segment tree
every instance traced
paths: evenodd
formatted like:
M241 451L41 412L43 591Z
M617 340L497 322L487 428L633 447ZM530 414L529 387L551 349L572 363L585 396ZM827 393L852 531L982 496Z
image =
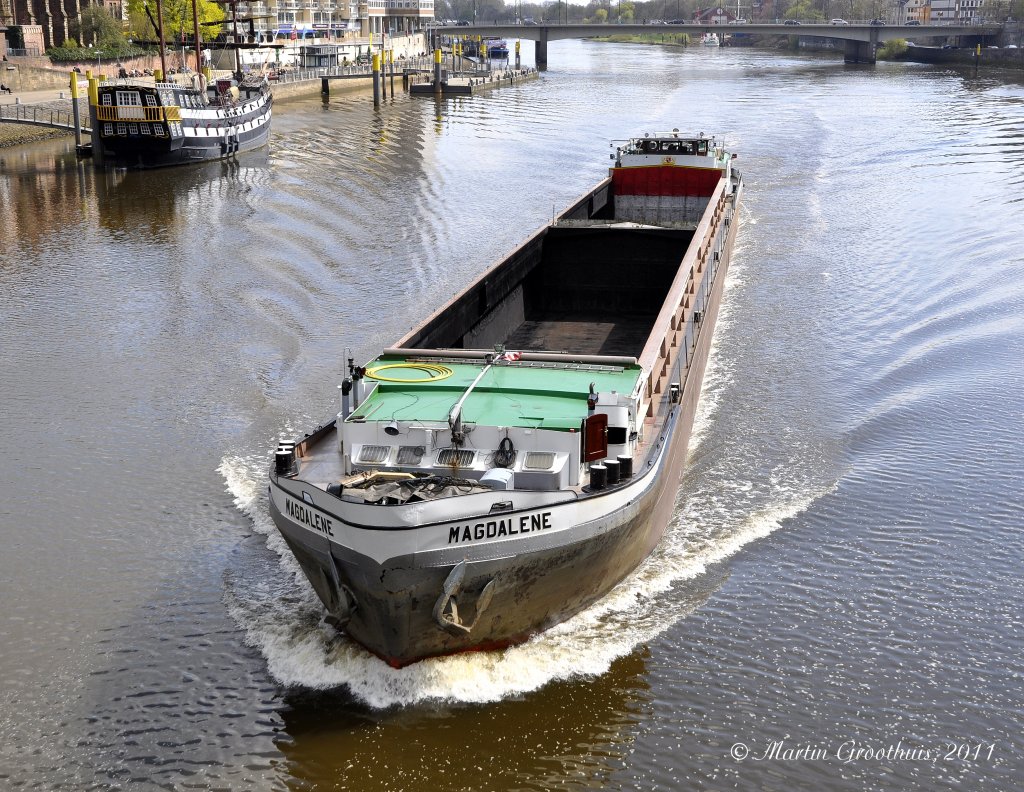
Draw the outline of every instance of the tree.
M83 46L91 45L104 48L118 45L124 42L121 24L101 6L91 5L82 9L78 19L71 24L71 31Z
M596 22L600 24L604 24L607 23L608 15L608 11L604 8L598 8L594 13L594 17Z
M813 0L799 0L786 11L784 16L786 19L801 20L824 20L824 14L819 9L814 7Z
M182 34L189 36L193 33L192 0L162 0L164 34L168 43L181 38ZM156 19L156 0L128 0L129 26L135 36L146 39L154 39L158 36L150 17ZM207 0L196 0L199 19L200 23L224 21L226 15L220 6ZM203 25L201 29L201 35L204 40L211 40L223 30L225 26ZM245 28L242 22L240 30ZM145 14L148 8L149 15Z

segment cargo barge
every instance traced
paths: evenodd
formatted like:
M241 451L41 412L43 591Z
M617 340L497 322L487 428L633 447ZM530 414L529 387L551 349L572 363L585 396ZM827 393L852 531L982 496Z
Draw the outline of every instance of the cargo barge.
M269 511L324 606L326 620L395 668L432 656L511 646L573 616L599 599L640 564L660 541L672 516L736 231L743 182L731 156L717 140L675 131L613 144L611 175L412 331L363 367L350 358L338 415L302 437L280 443L270 473Z

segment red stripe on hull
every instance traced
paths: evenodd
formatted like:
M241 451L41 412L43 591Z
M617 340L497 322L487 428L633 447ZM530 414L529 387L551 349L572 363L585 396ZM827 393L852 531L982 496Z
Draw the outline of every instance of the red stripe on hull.
M716 168L697 168L659 165L659 166L613 168L613 185L615 195L700 196L710 196L725 172Z

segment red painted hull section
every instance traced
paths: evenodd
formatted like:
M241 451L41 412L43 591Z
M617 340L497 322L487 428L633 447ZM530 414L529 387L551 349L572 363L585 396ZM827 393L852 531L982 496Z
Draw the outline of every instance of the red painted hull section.
M717 168L702 168L661 165L654 166L613 168L614 194L619 195L697 196L710 196L725 172Z

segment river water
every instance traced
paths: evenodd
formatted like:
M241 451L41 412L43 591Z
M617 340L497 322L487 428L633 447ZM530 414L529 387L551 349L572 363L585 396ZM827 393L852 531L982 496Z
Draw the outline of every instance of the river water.
M707 790L1024 789L1024 589L1021 585L1024 410L1024 87L1018 79L904 64L851 68L829 59L741 50L679 50L564 41L550 46L551 68L540 80L484 96L443 101L398 97L375 112L366 94L278 103L271 147L229 163L147 173L100 171L76 161L68 139L0 151L0 472L0 787L14 789ZM675 127L720 134L738 154L747 184L739 237L677 516L656 555L600 605L523 647L390 669L321 625L319 607L270 525L264 482L273 445L333 413L347 346L362 360L396 338L606 173L609 139Z

